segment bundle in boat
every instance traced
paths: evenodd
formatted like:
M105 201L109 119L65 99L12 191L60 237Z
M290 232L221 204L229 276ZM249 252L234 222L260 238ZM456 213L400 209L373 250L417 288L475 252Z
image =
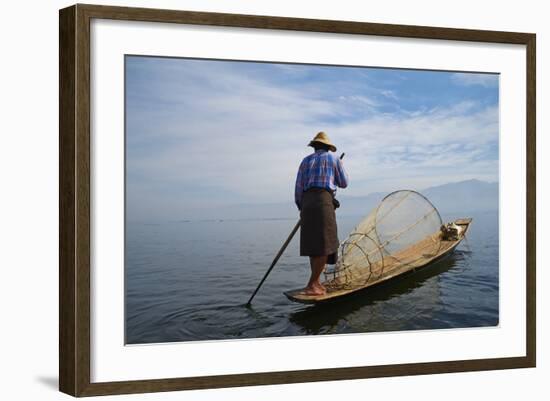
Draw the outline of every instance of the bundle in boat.
M322 295L305 295L301 289L289 291L284 294L295 302L310 303L326 302L355 292L428 265L453 251L463 238L472 219L460 219L448 224L443 224L440 214L431 202L417 191L401 190L392 193L385 197L375 209L356 226L339 247L338 261L334 268L325 272L325 280L323 284L327 287L327 293Z

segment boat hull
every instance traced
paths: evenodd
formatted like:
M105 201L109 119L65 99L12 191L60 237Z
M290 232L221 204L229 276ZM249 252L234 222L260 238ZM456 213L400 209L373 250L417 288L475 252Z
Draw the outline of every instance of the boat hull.
M359 283L347 288L341 289L329 290L326 294L320 295L307 295L303 293L303 288L287 291L283 293L290 301L306 304L320 304L332 302L343 299L384 283L389 283L421 269L423 269L451 255L464 238L471 224L472 218L467 218L463 219L457 219L454 223L462 227L462 232L457 240L447 241L443 241L438 253L428 258L424 257L420 257L410 263L401 264L395 269L388 268L388 272L374 279L369 279L363 283Z

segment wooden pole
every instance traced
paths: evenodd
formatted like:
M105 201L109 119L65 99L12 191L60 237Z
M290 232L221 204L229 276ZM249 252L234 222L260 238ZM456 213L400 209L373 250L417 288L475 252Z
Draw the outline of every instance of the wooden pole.
M250 306L251 302L269 274L274 267L292 239L300 226L302 220L298 220L296 224L288 237L275 257L272 263L262 279L254 292L248 301L246 305Z

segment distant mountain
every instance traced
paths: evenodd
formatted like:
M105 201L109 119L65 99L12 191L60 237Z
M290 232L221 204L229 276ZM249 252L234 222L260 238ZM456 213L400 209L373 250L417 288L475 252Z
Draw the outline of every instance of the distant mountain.
M446 184L428 188L421 192L425 196L434 204L441 214L452 213L476 212L498 210L499 204L499 184L486 182L474 179L470 180Z
M441 214L459 214L485 211L498 210L499 198L499 188L498 183L491 183L473 179L464 181L449 183L424 189L419 191L431 201ZM299 213L293 202L288 202L261 204L248 204L230 205L210 210L205 210L201 213L195 215L191 218L185 218L181 221L190 220L246 220L269 219L298 219ZM341 193L337 196L341 203L341 207L338 211L338 216L366 216L373 208L377 206L387 193L376 192L362 197L348 197Z
M444 184L439 186L431 187L418 191L423 195L436 207L441 214L465 213L498 210L499 200L499 188L498 183L491 183L473 179L457 182ZM342 206L341 215L366 215L388 194L384 193L373 193L363 197L348 197L342 196Z

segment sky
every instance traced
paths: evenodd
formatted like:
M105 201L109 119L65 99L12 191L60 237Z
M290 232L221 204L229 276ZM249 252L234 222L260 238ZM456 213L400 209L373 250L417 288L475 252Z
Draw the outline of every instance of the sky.
M344 165L350 179L349 187L338 192L344 196L364 196L374 192L389 192L400 189L418 189L469 179L497 182L499 157L498 75L492 74L234 61L126 56L126 195L128 220L177 220L205 214L210 210L231 205L260 205L266 203L287 202L292 206L297 168L302 159L313 150L307 145L319 130L326 132L338 149L337 153L345 152Z

